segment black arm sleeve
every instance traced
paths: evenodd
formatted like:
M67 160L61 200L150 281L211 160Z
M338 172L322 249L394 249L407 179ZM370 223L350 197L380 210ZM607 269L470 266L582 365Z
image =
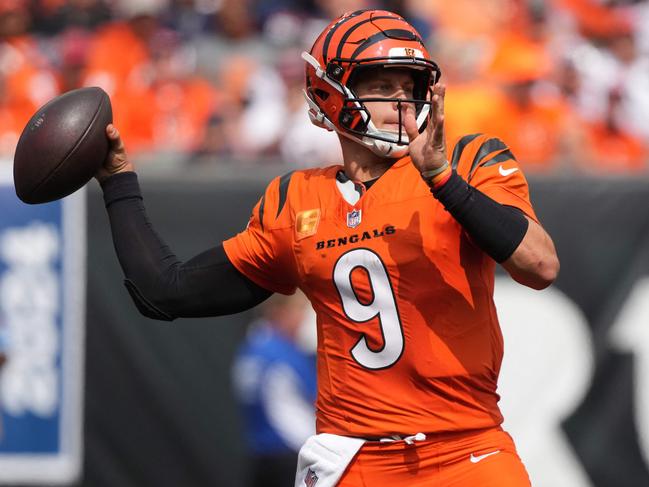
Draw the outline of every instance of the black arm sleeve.
M146 214L136 174L131 171L111 176L102 183L104 198L109 217L115 249L125 275L125 284L139 311L147 317L168 321L178 317L195 317L216 316L236 313L253 307L268 298L273 293L260 287L241 274L228 259L222 245L206 251L184 263L179 260L154 230Z
M508 259L520 245L528 229L529 222L520 209L508 206L502 205L469 184L454 170L448 181L440 188L431 190L435 198L439 200L450 214L459 222L480 248L493 258L496 262L501 263Z

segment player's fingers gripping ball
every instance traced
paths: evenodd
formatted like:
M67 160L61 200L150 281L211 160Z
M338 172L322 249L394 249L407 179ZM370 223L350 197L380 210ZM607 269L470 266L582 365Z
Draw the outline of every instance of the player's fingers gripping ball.
M105 129L109 144L110 149L102 167L97 172L95 176L100 183L110 176L121 172L134 170L132 164L129 162L127 153L119 131L113 124L108 124Z

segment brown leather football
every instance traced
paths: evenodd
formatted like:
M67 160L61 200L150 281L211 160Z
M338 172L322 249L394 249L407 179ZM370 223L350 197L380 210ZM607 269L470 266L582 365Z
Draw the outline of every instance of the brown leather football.
M109 151L109 142L105 130L106 126L112 122L112 110L110 100L106 92L96 86L69 91L53 99L35 113L24 128L17 145L14 158L14 183L17 195L23 202L32 204L49 202L62 198L76 191L90 180L103 163Z

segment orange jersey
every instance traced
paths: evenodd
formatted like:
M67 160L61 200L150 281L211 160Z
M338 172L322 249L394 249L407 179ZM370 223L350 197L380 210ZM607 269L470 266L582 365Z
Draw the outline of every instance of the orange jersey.
M292 293L298 286L309 298L318 316L318 372L317 431L370 438L390 435L469 430L490 427L501 423L496 386L504 347L493 300L495 262L474 244L459 224L433 196L408 156L398 161L352 205L343 196L336 177L341 166L297 171L272 181L256 207L246 230L224 243L227 256L240 272L262 287L279 293ZM501 140L480 135L465 136L455 146L452 163L460 175L484 193L500 203L520 208L527 215L536 219L529 200L527 183L516 161Z

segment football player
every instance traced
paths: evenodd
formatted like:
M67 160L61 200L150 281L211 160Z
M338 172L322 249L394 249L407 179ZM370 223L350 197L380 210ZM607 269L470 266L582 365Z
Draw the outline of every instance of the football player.
M303 57L306 63L306 96L313 123L338 133L344 157L344 165L297 171L273 179L260 199L244 232L181 264L148 223L136 177L115 126L106 127L113 149L97 177L103 188L118 257L125 272L127 287L142 314L157 319L228 314L248 309L275 293L291 294L299 287L309 298L317 314L318 340L317 433L301 449L295 485L340 486L530 486L530 481L509 435L502 430L496 387L503 351L503 342L493 300L495 266L498 262L519 283L539 290L555 280L560 265L551 239L540 225L531 204L523 170L503 140L480 134L465 135L447 150L444 134L444 85L440 83L441 73L414 28L398 15L387 11L365 10L348 13L330 23Z

